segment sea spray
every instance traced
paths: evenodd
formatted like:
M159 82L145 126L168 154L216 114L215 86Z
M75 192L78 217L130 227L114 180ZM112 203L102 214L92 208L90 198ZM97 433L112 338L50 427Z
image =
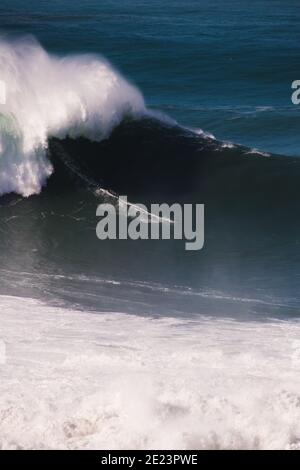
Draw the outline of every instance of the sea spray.
M39 193L53 170L51 163L47 158L48 138L53 137L63 138L67 136L75 138L82 136L97 141L107 138L114 127L120 123L126 116L136 116L145 110L144 101L140 92L119 75L105 59L97 55L71 55L63 58L48 54L32 36L16 40L0 39L0 81L5 84L6 99L1 101L0 106L1 121L0 126L0 195L12 192L25 196Z

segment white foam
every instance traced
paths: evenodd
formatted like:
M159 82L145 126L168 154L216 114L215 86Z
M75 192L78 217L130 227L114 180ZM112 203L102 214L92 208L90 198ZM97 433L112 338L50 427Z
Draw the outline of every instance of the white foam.
M231 149L235 147L235 145L233 143L229 142L222 142L221 147L224 149L229 148L227 149Z
M19 448L117 448L244 449L283 449L300 448L300 323L296 321L284 322L250 323L200 317L198 321L186 321L175 319L154 319L118 314L91 314L50 307L34 300L0 296L1 326L0 338L6 345L6 363L0 367L0 449Z
M15 192L24 196L39 193L52 171L52 165L46 157L48 136L63 137L68 135L72 137L84 136L97 141L107 137L113 128L127 115L136 115L144 111L144 101L140 93L116 72L107 61L96 55L75 55L64 57L56 57L49 54L32 38L23 38L12 42L2 38L0 42L0 77L5 86L5 100L0 105L0 194Z
M270 157L271 155L269 153L261 151L255 148L253 148L246 152L246 154L253 155L257 155L265 157Z
M212 133L206 132L200 128L194 128L191 130L200 136L204 138L215 140L216 140L215 136Z

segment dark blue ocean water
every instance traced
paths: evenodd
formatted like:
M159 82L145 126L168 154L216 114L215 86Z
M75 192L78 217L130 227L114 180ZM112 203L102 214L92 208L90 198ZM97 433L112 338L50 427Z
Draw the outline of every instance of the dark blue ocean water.
M142 90L148 105L166 112L185 126L203 129L214 134L218 138L277 153L292 155L300 155L299 129L300 121L300 108L291 103L291 82L300 78L300 3L296 0L172 0L168 1L156 0L147 1L141 0L86 0L80 2L76 0L30 0L23 2L16 0L2 0L0 7L0 30L12 33L35 35L48 50L60 53L68 51L101 53Z

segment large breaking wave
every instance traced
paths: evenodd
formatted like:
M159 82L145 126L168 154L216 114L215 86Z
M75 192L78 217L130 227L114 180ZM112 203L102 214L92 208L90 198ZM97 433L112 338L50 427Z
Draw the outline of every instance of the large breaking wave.
M256 207L256 212L270 203L280 205L293 210L299 199L300 159L274 156L229 143L219 142L202 131L194 132L178 125L168 118L159 116L146 108L142 93L128 82L101 56L92 54L70 55L63 57L51 55L32 37L13 39L2 37L0 41L0 61L1 79L6 88L6 102L0 105L0 196L9 193L16 193L26 197L39 193L51 176L48 186L57 188L57 183L68 184L70 174L96 190L108 189L134 198L143 196L144 200L156 198L179 198L182 193L207 203L213 199L219 202L240 200Z
M5 84L6 100L0 106L0 195L12 192L27 196L38 193L54 169L47 157L48 137L58 138L83 136L98 142L108 136L114 127L127 116L136 116L145 110L143 97L136 88L131 85L116 72L108 62L98 55L75 55L60 57L48 54L35 39L30 37L16 40L1 38L0 43L0 60L1 80Z

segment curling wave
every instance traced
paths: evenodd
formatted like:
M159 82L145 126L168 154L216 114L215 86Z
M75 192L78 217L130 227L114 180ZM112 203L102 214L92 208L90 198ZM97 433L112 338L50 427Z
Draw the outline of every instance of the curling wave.
M48 141L49 137L63 138L67 136L74 138L81 136L96 141L100 141L108 136L114 127L127 117L137 116L145 111L144 101L140 92L117 73L107 61L98 55L75 55L60 57L48 54L36 40L30 37L16 40L0 39L0 67L3 89L3 101L0 105L0 195L7 193L14 192L26 197L40 192L42 187L53 171L53 166L47 157Z

